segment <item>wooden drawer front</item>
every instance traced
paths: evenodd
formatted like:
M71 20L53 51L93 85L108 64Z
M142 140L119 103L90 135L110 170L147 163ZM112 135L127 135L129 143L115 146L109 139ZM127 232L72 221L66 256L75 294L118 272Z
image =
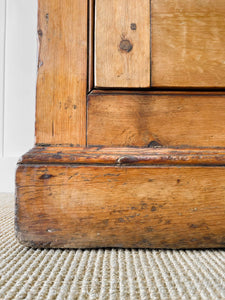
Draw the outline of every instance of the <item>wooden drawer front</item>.
M125 94L95 95L89 95L88 108L88 133L87 137L88 145L121 146L134 146L143 147L147 146L150 142L155 141L164 146L180 146L209 147L225 147L225 95L152 95L148 94L144 95L129 95Z
M167 87L197 87L214 88L225 87L225 0L185 0L152 0L150 9L150 1L144 0L140 3L135 0L96 0L95 15L95 87L134 88Z
M151 12L152 36L152 86L177 87L225 87L225 82L225 1L223 0L178 0L174 1L168 0L152 0Z
M134 0L96 0L95 33L95 85L99 87L132 87L141 88L150 86L150 0L142 0L141 2Z

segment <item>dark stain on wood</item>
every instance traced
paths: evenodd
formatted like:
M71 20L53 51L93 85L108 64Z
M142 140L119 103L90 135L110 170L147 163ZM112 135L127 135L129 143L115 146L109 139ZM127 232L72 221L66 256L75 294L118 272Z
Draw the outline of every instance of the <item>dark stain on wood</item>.
M148 145L148 148L161 148L162 146L159 142L155 141L151 141Z
M133 30L136 30L137 28L137 27L136 23L131 23L130 27L132 31Z
M55 154L54 153L52 157L56 159L62 159L62 154L61 156L62 152L59 152Z
M43 61L39 61L38 64L38 69L43 66Z
M103 224L106 225L108 225L109 221L109 219L105 219L104 221L103 219Z
M147 239L142 239L137 245L137 246L142 245L147 248L149 247L150 249L152 247L152 243Z
M38 32L38 36L41 37L43 36L43 33L41 29L39 29Z
M124 218L118 218L118 222L123 223L125 222Z
M156 206L152 206L151 211L153 212L157 210Z
M52 136L54 136L54 122L52 122Z
M149 226L145 228L147 232L152 232L154 230L153 227Z
M192 228L196 229L194 228L199 228L199 226L195 224L192 224L188 227Z
M132 206L131 209L132 210L137 210L137 208Z
M148 206L148 204L144 202L141 202L141 210L146 210Z
M49 179L56 176L52 175L53 174L44 174L40 176L39 179L45 179L43 180L48 179Z
M116 177L120 176L120 174L116 174L106 173L108 174L104 174L104 177L108 176L112 177Z
M166 225L171 224L171 220L166 220L165 223Z

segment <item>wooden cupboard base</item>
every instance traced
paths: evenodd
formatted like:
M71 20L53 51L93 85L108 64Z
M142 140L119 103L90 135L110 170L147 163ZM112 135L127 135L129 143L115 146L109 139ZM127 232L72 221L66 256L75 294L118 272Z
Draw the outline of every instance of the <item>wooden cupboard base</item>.
M17 168L16 182L17 186L16 205L16 231L17 237L22 244L33 247L74 248L114 247L155 248L212 248L225 246L225 171L224 150L200 150L146 149L130 150L130 156L127 149L118 149L112 154L110 149L99 148L89 149L82 149L51 147L37 147L23 157ZM153 158L157 156L168 160L166 164L155 163ZM208 162L201 165L200 161L205 159L208 154ZM177 157L174 164L170 163L173 156ZM117 157L123 152L121 160ZM142 160L145 152L145 161Z

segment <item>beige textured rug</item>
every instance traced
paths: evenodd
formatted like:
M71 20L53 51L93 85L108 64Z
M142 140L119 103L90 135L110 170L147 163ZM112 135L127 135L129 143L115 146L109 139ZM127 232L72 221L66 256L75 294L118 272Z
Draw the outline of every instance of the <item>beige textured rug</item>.
M116 249L108 250L35 250L19 245L15 239L13 230L14 204L13 196L8 194L0 194L0 299L60 299L132 299L136 300L141 299L213 299L225 299L225 251L221 250L189 251L131 250Z

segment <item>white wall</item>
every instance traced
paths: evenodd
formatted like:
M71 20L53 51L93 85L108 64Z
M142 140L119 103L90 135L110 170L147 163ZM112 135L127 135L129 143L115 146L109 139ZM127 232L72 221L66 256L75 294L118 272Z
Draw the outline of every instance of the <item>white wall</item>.
M14 192L15 184L14 185L16 163L19 157L33 147L34 143L35 105L35 93L36 85L37 63L37 0L0 0L0 192Z

